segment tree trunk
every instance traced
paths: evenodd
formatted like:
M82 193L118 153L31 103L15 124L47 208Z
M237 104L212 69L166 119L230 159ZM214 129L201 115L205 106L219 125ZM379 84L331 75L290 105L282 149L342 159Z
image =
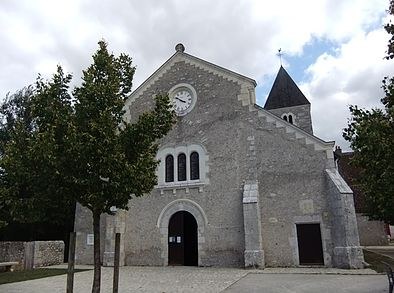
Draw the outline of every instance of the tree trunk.
M101 272L100 251L100 213L96 212L93 212L93 221L94 243L94 275L93 282L92 293L100 293L101 277Z

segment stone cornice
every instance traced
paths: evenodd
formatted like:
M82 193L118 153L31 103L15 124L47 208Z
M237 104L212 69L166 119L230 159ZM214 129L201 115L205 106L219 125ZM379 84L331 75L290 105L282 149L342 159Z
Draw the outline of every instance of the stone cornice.
M335 185L339 192L343 194L352 194L353 192L352 190L339 173L337 169L333 168L329 169L324 170L326 171L332 181Z

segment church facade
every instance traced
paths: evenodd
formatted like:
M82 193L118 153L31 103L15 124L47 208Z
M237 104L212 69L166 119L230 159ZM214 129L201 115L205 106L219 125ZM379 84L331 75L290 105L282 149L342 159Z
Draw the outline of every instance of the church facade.
M125 103L126 120L132 122L141 114L154 106L154 94L168 92L178 117L174 128L161 140L157 158L161 161L157 170L158 183L149 195L130 200L129 211L117 211L115 216L103 215L101 219L102 243L102 260L104 265L113 265L115 232L122 232L120 260L122 265L153 265L157 266L176 265L243 267L294 267L306 265L347 268L362 268L364 259L359 242L352 192L336 169L333 153L334 142L326 142L313 135L310 104L282 66L279 71L264 108L256 105L254 80L186 53L182 44L177 44L175 53L143 83L131 95ZM77 233L76 263L93 263L92 219L89 211L78 205L76 210L75 229Z

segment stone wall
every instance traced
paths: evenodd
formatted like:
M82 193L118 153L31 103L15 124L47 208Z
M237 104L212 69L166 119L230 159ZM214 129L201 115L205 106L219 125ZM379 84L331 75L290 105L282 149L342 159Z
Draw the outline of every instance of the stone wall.
M64 254L64 241L34 241L32 242L0 242L0 262L7 262L12 261L17 262L20 264L14 268L17 270L30 269L34 268L64 263L63 262Z
M40 267L63 263L64 255L64 246L65 246L63 241L34 241L34 267Z
M330 213L330 218L332 222L332 237L334 246L333 257L333 262L334 266L339 268L354 269L363 268L364 259L362 250L360 246L355 210L354 211L353 192L340 175L337 169L326 169L328 190L329 205L331 210Z
M215 153L221 153L222 158L218 158L212 165L208 159L209 151L205 154L207 158L206 179L199 185L179 186L173 189L155 189L148 197L132 199L125 221L127 228L126 234L122 238L121 248L124 243L124 262L129 265L165 265L167 260L166 242L167 240L165 227L168 223L168 215L164 214L159 224L158 219L161 212L170 204L169 210L187 209L194 215L197 220L202 219L198 229L199 265L206 266L243 266L244 241L242 209L242 181L234 172L228 173L225 180L220 180L215 184L210 184L210 177L209 172L223 176L223 171L232 170L237 170L242 163L243 157L233 155L238 149L236 142L227 145L226 152L222 151L223 147L222 141L227 140L227 133L234 128L233 122L237 115L237 108L241 109L241 102L230 103L229 100L237 100L237 95L240 91L240 86L232 81L226 80L203 71L195 70L192 66L182 63L171 69L168 73L149 89L129 109L131 122L143 112L153 107L153 101L152 96L159 91L167 91L172 87L180 82L186 82L192 85L197 91L197 104L194 110L185 117L180 117L177 125L161 143L161 147L201 145ZM77 207L75 228L77 232L77 263L88 263L92 260L91 249L86 242L86 235L91 232L91 224L88 213L82 209ZM109 239L114 233L110 219L101 222L106 222L107 228L103 233L105 240L104 263L111 263L105 256L110 255L112 245ZM208 137L216 137L216 139L206 141ZM227 109L235 106L234 111ZM213 89L212 85L221 85ZM200 210L208 211L206 215ZM229 200L223 201L224 196ZM218 215L217 210L223 211ZM246 166L242 167L247 170Z
M365 246L373 246L388 245L388 238L386 235L385 226L383 222L379 221L371 221L367 219L369 218L360 214L356 214L360 241L360 245Z
M94 248L93 243L94 239L93 234L93 221L92 212L88 209L77 203L76 208L75 220L74 225L76 233L76 240L75 263L78 264L87 264L91 265L94 264L93 253L94 255ZM107 221L107 217L113 217L106 214L102 214L100 218L100 230L101 240L100 244L101 256L101 263L103 260L103 253L105 250L105 239L107 238L105 226Z
M21 270L24 268L25 258L25 246L24 242L0 242L0 262L16 262L20 263L18 265L13 268L16 270Z
M299 262L296 225L308 223L320 224L322 234L324 265L331 266L331 238L328 232L329 221L325 215L327 211L327 205L322 176L325 166L328 162L326 150L315 150L313 143L309 144L298 138L298 134L292 133L290 127L286 122L282 122L283 126L279 128L276 120L272 120L272 124L267 118L267 113L262 109L256 111L254 115L246 113L249 117L253 118L251 127L243 132L249 132L248 137L243 140L249 140L249 162L255 162L255 166L250 164L251 172L247 175L252 180L254 175L259 183L259 202L260 206L262 239L266 267L277 267L298 266Z
M160 141L160 149L174 147L188 147L192 145L200 145L206 150L205 173L204 179L198 184L190 184L168 188L156 188L147 197L131 199L126 221L126 234L124 238L125 252L125 264L130 265L166 265L168 260L167 234L168 221L173 212L185 210L191 213L198 221L198 262L200 266L232 266L239 267L244 265L244 235L242 201L243 175L248 169L244 162L245 158L243 150L239 148L236 126L241 111L245 111L237 97L242 88L236 83L192 66L180 61L146 91L129 109L130 117L136 117L153 106L152 96L159 91L166 92L178 83L187 83L194 87L197 93L197 101L194 109L186 115L178 118L178 122L166 137Z

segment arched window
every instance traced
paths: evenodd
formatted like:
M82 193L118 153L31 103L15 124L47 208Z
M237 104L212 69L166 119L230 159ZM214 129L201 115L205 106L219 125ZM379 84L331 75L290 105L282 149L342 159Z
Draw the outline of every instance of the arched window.
M182 153L178 155L178 181L186 181L186 155L183 153Z
M174 180L174 157L171 155L167 155L165 161L165 182L173 182Z
M284 115L283 118L286 122L287 120L288 122L287 115Z
M157 187L163 192L163 190L173 190L185 188L199 188L208 182L207 170L208 168L208 156L204 147L196 144L190 145L183 145L172 147L166 147L158 151L157 158L161 161L157 169L157 176L158 180Z
M288 122L292 124L293 124L293 117L290 113L288 117Z
M191 153L190 158L190 180L196 180L200 178L199 165L199 154L195 151Z

